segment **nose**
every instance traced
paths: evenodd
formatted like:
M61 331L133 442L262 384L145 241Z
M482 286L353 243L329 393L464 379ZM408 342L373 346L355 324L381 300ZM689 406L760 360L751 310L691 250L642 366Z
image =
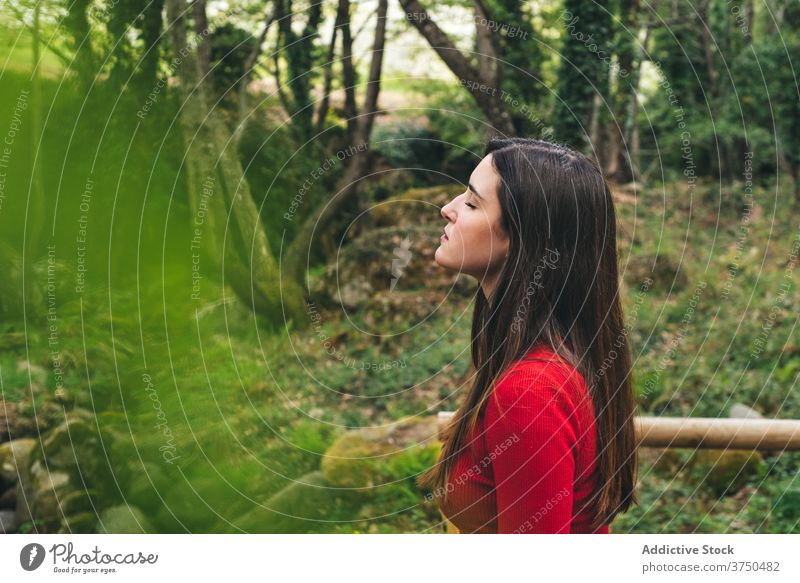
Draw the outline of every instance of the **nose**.
M441 211L440 212L441 216L446 220L450 222L452 222L451 212L451 208L452 200L451 202L442 207Z

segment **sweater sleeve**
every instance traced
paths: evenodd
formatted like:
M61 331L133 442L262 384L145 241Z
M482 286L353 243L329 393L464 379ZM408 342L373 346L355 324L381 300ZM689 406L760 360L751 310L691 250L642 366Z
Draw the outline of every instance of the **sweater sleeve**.
M487 451L491 457L496 490L498 533L569 533L572 514L575 465L575 449L579 432L577 414L564 383L557 380L559 376L548 373L549 364L531 363L511 370L500 378L486 406L484 425Z

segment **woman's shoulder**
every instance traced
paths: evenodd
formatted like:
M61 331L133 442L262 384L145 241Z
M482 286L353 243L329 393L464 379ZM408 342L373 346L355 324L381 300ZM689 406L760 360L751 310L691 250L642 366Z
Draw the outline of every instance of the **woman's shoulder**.
M490 435L524 434L526 438L536 441L555 434L562 436L566 443L576 444L586 422L584 418L586 397L581 394L582 381L577 371L550 349L538 348L527 353L525 357L514 362L498 379L487 401L483 423Z
M532 375L556 382L560 385L566 383L576 388L581 388L584 383L583 376L573 365L547 345L540 344L530 349L524 356L513 363L506 372L507 377L519 377Z
M524 357L514 362L498 379L492 392L495 402L508 406L508 405L533 402L543 404L561 401L568 406L579 401L585 389L584 379L578 370L549 347L544 345L539 345L528 351Z

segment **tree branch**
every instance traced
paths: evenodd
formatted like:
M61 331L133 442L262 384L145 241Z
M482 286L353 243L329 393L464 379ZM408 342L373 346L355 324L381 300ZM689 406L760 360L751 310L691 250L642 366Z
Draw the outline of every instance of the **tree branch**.
M420 33L448 67L471 93L476 103L490 123L500 132L507 135L513 135L515 131L511 118L503 106L499 94L500 88L492 83L497 80L484 78L481 74L456 47L444 31L434 22L418 0L399 0L406 13L406 18Z
M327 59L324 68L323 96L317 114L317 120L315 126L315 135L319 135L322 131L329 108L330 95L332 82L333 61L335 56L335 47L338 31L347 16L346 9L346 4L343 0L339 0L334 24L328 48Z
M238 95L238 116L236 129L234 135L234 139L237 144L240 140L249 118L247 115L247 89L253 73L254 66L262 51L262 47L269 29L277 17L278 7L276 3L271 13L267 18L253 48L250 52L245 60L243 65L244 73L242 78L239 82Z

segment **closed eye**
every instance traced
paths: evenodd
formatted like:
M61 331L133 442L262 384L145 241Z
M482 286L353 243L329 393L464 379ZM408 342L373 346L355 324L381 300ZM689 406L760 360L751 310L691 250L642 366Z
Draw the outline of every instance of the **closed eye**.
M476 208L476 206L472 204L467 202L468 203L465 203L469 208L474 209Z

